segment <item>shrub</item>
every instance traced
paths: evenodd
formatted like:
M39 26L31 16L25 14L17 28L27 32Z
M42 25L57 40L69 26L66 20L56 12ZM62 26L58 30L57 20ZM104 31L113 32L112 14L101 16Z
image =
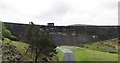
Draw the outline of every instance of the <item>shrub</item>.
M4 24L2 24L2 35L4 38L8 38L12 40L16 41L16 37L12 35L11 31L5 28Z

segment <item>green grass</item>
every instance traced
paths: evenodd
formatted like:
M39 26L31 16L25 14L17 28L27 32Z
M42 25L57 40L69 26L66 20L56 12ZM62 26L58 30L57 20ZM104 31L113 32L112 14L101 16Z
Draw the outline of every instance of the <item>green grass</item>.
M27 51L28 45L28 44L20 42L14 41L12 41L11 44L17 47L17 48L20 52L21 53L25 53L26 49Z
M16 47L20 54L21 53L22 54L22 58L26 61L33 61L34 59L34 54L35 56L34 52L28 51L28 53L25 53L29 45L25 43L18 41L10 41L10 40L6 38L5 37L3 42L2 40L2 45L4 46L8 43L9 43L13 46L17 46Z
M21 53L22 53L24 60L25 58L28 62L28 59L30 61L34 59L34 55L36 54L33 54L35 52L32 52L32 54L31 56L31 52L28 52L26 55L25 53L29 45L28 44L16 41L12 41L11 44L12 44L17 47L17 48L20 52ZM58 49L56 48L57 53L58 52L55 58L55 61L57 59L59 61L63 61L64 55L64 53Z
M2 41L2 45L5 45L6 43L10 43L10 40L8 38L4 38L4 41Z
M76 61L118 61L118 54L116 54L105 52L97 51L85 48L78 47L74 46L62 46L60 47L66 48L74 52Z
M20 54L21 52L22 57L24 60L25 61L34 61L35 57L35 52L31 51L31 49L28 49L30 50L26 53L27 50L29 45L25 43L18 41L11 41L7 38L4 38L4 41L2 41L2 45L4 46L8 43L11 44L11 45L16 47L19 52ZM58 61L63 61L64 53L58 49L56 49L58 53L55 58L55 62L57 58ZM37 60L42 60L40 58ZM1 41L0 40L0 42L1 42ZM54 60L53 59L53 61L54 61Z
M116 54L109 53L103 52L92 50L87 49L83 48L75 48L75 51L76 61L118 61L118 55Z
M33 61L34 59L34 57L35 53L30 51L30 48L29 50L26 54L26 52L28 48L29 45L28 44L16 41L12 41L12 43L11 44L17 47L17 48L22 55L24 60L27 61Z
M88 49L99 51L106 52L113 52L118 53L118 39L116 38L117 39L113 39L102 41L97 42L93 43L85 44L85 46L84 47Z
M61 50L57 49L56 49L58 53L57 54L58 61L63 61L64 55L64 54Z

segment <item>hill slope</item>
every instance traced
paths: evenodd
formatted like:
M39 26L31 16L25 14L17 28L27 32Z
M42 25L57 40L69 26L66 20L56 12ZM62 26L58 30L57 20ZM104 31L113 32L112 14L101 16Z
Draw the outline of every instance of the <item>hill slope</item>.
M35 53L31 50L30 50L26 53L27 50L29 45L25 43L17 41L12 41L7 38L3 38L5 39L2 41L2 46L1 46L3 50L2 49L2 54L5 56L2 56L2 60L5 61L34 61L35 57ZM54 61L62 61L63 59L64 54L62 53L63 52L58 49L57 50L58 54L55 56L53 56L55 57L51 59ZM38 61L42 61L40 57L38 60Z
M25 53L27 49L28 45L28 44L16 41L12 41L6 38L5 38L3 42L2 43L3 55L5 56L2 56L3 61L20 61L27 60L25 61L34 60L34 57L30 57L31 55L31 54L34 54L34 53L30 52L29 51L28 54L26 54ZM30 53L32 53L30 54L29 55L29 53Z
M118 38L114 38L116 39L111 39L103 41L100 41L98 42L85 44L84 48L85 46L85 48L94 50L99 51L113 53L118 53Z

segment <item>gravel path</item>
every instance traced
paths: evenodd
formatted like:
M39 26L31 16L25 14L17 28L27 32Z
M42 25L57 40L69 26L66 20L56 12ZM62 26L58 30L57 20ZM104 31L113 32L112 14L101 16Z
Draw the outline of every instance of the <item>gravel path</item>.
M62 51L63 51L64 55L64 59L65 63L76 63L72 61L75 61L75 57L73 52L68 49L61 47L56 47L59 49Z

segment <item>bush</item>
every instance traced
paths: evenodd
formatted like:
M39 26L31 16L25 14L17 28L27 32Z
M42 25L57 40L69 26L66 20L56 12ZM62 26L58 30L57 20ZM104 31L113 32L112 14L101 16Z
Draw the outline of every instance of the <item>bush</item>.
M16 37L12 35L11 31L5 28L4 24L2 24L2 35L4 38L8 38L12 40L16 41Z
M8 30L4 30L3 32L3 36L7 38L13 37L12 36L12 35L10 31Z

